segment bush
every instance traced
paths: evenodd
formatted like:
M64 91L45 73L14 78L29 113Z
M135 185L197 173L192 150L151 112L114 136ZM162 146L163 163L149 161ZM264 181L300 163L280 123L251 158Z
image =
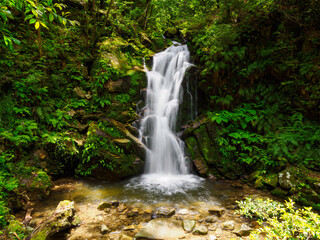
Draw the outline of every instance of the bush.
M247 198L243 201L239 201L238 204L241 209L236 212L248 217L258 217L261 225L262 225L262 221L265 221L264 227L254 230L250 235L250 239L261 239L261 235L266 239L279 239L283 240L290 239L307 239L312 240L319 239L320 235L320 216L312 211L312 207L297 208L294 206L294 202L290 199L283 204L277 202L269 199L255 199Z

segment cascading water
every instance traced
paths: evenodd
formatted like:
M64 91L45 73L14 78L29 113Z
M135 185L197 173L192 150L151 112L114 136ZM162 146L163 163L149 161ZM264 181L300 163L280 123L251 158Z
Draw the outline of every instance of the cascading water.
M196 175L189 174L188 168L184 154L184 144L176 135L176 125L179 106L182 100L182 84L186 70L192 65L189 61L190 54L186 45L181 45L175 42L172 46L154 56L152 70L147 72L148 83L146 101L146 106L144 112L144 117L141 121L140 132L140 140L145 143L149 150L146 154L146 160L145 173L138 181L134 180L134 186L141 186L154 191L159 191L166 194L170 194L180 192L185 192L186 189L191 189L195 188L200 180Z
M187 174L188 170L185 162L183 142L175 135L177 116L180 102L182 101L181 86L186 69L191 65L188 61L190 55L186 45L177 46L173 45L164 51L155 55L152 71L147 72L148 82L146 104L146 108L144 116L141 122L141 132L147 146L151 151L147 151L146 162L146 167L145 172L148 174L164 174L168 175Z

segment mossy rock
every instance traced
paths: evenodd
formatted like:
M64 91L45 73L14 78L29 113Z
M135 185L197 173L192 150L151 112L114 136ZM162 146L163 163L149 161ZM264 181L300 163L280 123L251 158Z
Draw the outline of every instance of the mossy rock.
M264 187L263 180L265 179L261 176L258 176L255 181L254 183L254 187L258 189L263 189Z
M276 188L278 184L278 174L274 173L273 174L269 174L264 177L262 181L264 185L266 185L271 188Z
M278 187L274 189L270 192L274 195L274 196L284 198L287 196L288 192Z
M55 211L49 216L47 218L44 222L40 223L42 224L36 228L27 239L34 240L44 240L51 239L52 236L57 233L64 230L77 225L81 222L76 214L75 206L74 202L71 202L67 200L64 200L59 203Z
M25 190L27 193L29 198L34 201L39 200L45 199L49 196L52 185L52 182L50 177L45 171L41 170L34 170L31 175L32 176L25 177L20 180L20 185L21 191Z

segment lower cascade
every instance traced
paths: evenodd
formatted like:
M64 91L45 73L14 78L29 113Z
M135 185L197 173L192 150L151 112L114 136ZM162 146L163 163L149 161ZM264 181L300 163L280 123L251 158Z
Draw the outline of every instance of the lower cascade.
M192 65L189 61L190 53L186 45L182 45L175 43L162 52L156 54L153 59L153 65L152 70L147 72L148 84L147 88L146 105L144 113L144 117L141 121L140 132L140 139L149 149L146 154L146 160L145 173L139 180L135 179L132 181L134 186L141 186L146 187L150 190L160 191L166 194L171 194L174 192L180 192L191 188L195 188L200 180L197 176L190 174L184 153L184 143L179 139L175 133L179 107L183 95L182 84L186 70Z

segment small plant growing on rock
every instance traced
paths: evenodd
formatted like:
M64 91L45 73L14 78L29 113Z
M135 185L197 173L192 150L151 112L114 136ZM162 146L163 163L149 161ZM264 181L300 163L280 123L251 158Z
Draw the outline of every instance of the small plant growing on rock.
M257 217L260 223L265 222L264 226L253 231L250 235L250 239L261 239L261 235L266 239L279 239L283 240L296 239L307 239L311 240L320 238L320 216L312 211L312 207L297 208L294 206L294 202L290 199L283 204L277 202L269 199L255 199L247 198L243 201L239 201L238 204L241 209L236 212L248 217Z

